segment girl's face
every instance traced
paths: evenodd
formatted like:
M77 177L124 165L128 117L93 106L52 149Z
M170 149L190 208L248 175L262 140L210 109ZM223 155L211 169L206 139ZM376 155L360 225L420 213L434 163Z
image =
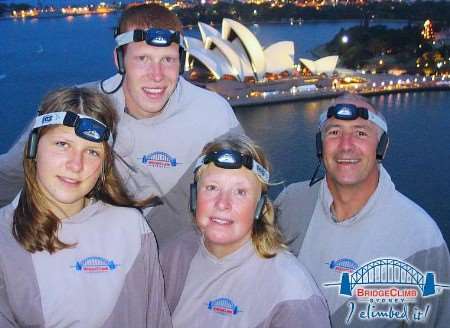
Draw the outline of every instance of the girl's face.
M204 237L205 245L209 251L217 257L220 258L229 254L240 248L246 241L250 240L251 236L256 206L258 200L261 194L261 185L254 173L245 168L235 169L225 169L219 168L214 165L210 165L205 168L200 177L198 183L198 195L196 215L196 222Z
M49 200L49 207L58 217L62 218L76 214L84 207L85 196L92 190L100 176L102 166L105 156L105 152L103 143L97 143L86 140L79 137L75 134L74 128L60 125L50 129L42 136L39 141L36 159L36 177L38 185L42 191Z

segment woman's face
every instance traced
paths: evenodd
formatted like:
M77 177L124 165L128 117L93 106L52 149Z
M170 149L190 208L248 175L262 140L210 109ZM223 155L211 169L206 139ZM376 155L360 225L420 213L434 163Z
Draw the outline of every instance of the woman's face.
M245 168L235 169L225 169L219 168L214 165L209 165L202 172L198 182L197 191L197 199L196 222L204 237L205 245L209 251L217 257L220 258L229 254L240 248L244 243L250 239L252 230L256 206L261 194L261 185L254 173Z
M49 207L58 217L62 218L76 214L83 208L85 196L93 189L100 175L103 161L105 157L105 153L103 143L97 143L86 140L79 137L75 134L74 128L60 125L50 129L41 137L39 141L36 159L36 177L38 185L42 191L49 200Z

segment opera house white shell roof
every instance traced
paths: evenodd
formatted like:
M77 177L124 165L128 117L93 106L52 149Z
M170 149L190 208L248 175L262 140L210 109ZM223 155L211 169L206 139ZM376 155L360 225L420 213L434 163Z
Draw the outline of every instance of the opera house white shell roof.
M327 56L314 61L315 60L303 59L305 58L300 58L300 62L313 74L317 75L324 74L328 75L332 75L336 68L339 56Z
M193 57L207 67L217 79L226 75L230 75L243 82L246 77L251 77L260 81L264 79L266 73L279 73L293 68L294 62L294 43L291 41L283 41L270 45L264 49L255 36L247 27L233 20L225 18L222 23L222 33L207 24L199 22L198 24L202 40L186 37L186 47L188 58Z

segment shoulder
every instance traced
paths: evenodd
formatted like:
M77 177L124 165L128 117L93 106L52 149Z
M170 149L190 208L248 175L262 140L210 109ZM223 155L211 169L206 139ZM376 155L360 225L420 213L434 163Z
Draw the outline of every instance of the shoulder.
M281 206L286 203L289 203L293 201L297 202L302 198L298 197L303 194L307 193L313 190L314 186L312 187L309 186L309 181L303 181L299 182L293 183L284 188L275 201L275 206Z
M216 93L197 86L185 80L184 78L180 77L180 82L183 90L183 101L186 102L193 103L201 105L197 110L203 109L214 112L216 115L218 111L219 112L229 113L233 113L231 106L229 104L223 97Z
M413 239L433 244L440 244L444 241L440 230L433 218L421 207L416 203L398 191L394 191L394 196L388 204L385 204L383 211L388 211L394 216L400 225L398 229L405 233L409 234Z
M284 197L288 197L288 196L292 197L293 195L297 195L298 193L302 193L306 192L310 189L308 181L300 181L302 182L297 182L290 184L281 191L279 198L280 196Z
M11 202L10 204L1 208L0 209L0 237L1 241L3 241L11 239L12 235L11 231L12 227L12 222L15 209Z
M297 299L305 299L315 295L322 296L314 280L309 272L303 264L296 257L286 250L281 250L273 259L273 271L277 282L281 291L288 293Z
M139 210L135 208L129 207L125 207L112 205L101 201L98 201L93 205L98 207L94 210L97 214L102 213L107 213L112 215L112 219L121 220L125 219L130 220L140 220L143 216Z
M167 262L171 260L175 260L181 256L186 257L192 258L195 254L199 248L201 235L196 230L192 229L185 229L177 234L172 238L170 240L166 241L160 245L160 250L161 262Z
M147 233L151 231L147 224L143 215L139 210L130 207L126 207L116 206L99 201L98 201L90 206L94 206L92 215L96 217L98 221L99 220L107 222L108 226L112 228L119 229L123 229L124 233L132 231L138 231L141 233Z

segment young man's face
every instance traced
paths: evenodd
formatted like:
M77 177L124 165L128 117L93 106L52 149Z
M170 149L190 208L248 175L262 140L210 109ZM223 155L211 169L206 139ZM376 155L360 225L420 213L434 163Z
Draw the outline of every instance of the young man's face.
M376 151L379 139L377 126L370 121L359 118L355 120L340 120L333 117L328 120L322 132L323 140L323 160L326 171L327 181L331 188L340 186L341 187L348 186L372 189L378 183L378 168L376 156Z
M126 71L123 88L127 108L129 113L137 119L148 118L158 115L166 104L170 96L176 87L179 75L180 58L179 57L179 44L173 43L167 47L157 47L149 45L143 41L128 44L125 50L124 63Z

